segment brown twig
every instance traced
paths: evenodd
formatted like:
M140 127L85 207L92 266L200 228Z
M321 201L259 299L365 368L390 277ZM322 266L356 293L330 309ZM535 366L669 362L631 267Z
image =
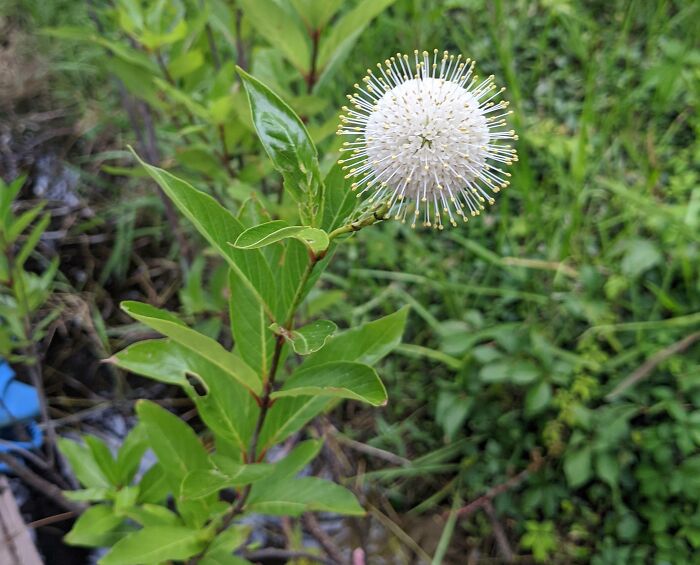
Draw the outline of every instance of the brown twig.
M483 508L493 500L498 495L509 490L517 487L528 478L530 474L538 470L543 463L544 459L538 458L532 462L528 468L511 477L504 482L491 488L484 494L475 499L464 506L457 510L457 516L460 517L469 515L479 509ZM445 514L446 519L449 514L449 510Z
M504 530L500 522L491 502L487 501L484 505L483 508L491 523L494 536L501 557L505 563L514 563L514 554Z
M31 522L27 524L27 528L33 529L37 529L46 526L59 522L74 518L78 515L78 511L68 511L66 512L36 520Z
M310 71L306 78L307 87L307 91L310 95L317 81L317 64L320 35L320 30L315 29L311 33L312 46L311 63Z
M262 560L264 561L272 559L283 559L288 560L297 559L301 559L313 561L327 565L338 565L338 563L315 554L303 551L288 550L273 548L268 548L244 554L245 558L250 561Z
M247 61L245 51L245 45L243 41L241 27L243 12L239 7L236 11L235 27L236 39L237 64L242 70L247 70Z
M57 504L68 511L77 512L81 512L84 508L84 506L68 500L63 494L60 488L30 470L13 457L4 453L0 453L0 461L12 470L14 474L40 493L54 501Z
M322 529L315 515L309 513L304 514L302 519L306 528L314 539L316 539L328 556L332 559L334 563L343 563L346 561L343 556L339 548L326 532Z
M647 360L631 374L613 389L604 399L610 401L614 400L628 389L649 376L659 364L668 358L678 353L682 352L700 339L700 332L695 332L676 342L667 347L660 350Z

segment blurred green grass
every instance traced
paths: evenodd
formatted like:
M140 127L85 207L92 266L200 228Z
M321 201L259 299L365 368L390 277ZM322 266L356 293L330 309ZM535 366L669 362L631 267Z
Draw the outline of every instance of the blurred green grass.
M455 487L464 499L482 494L540 456L548 458L544 468L521 492L504 494L495 501L500 513L515 520L524 547L560 563L572 559L602 563L639 562L691 562L700 526L690 469L698 462L700 348L692 338L700 327L700 157L698 105L700 92L699 5L693 2L502 2L400 2L365 35L353 57L355 77L362 74L364 62L385 58L376 47L396 37L396 51L418 48L450 49L475 58L483 75L492 73L507 86L518 134L520 162L514 166L512 184L485 215L456 230L435 233L413 232L405 226L389 225L359 241L343 272L348 304L366 303L378 295L394 305L414 303L413 321L400 358L386 371L391 398L389 411L380 415L379 435L372 443L410 456L412 450L436 450L442 439L467 438ZM411 506L421 499L408 493L437 491L453 474L423 473L422 482L388 481L395 504ZM659 351L690 336L690 345L677 355L668 356L637 380L628 378ZM491 529L477 519L462 528L476 537ZM346 307L350 324L366 309ZM605 396L622 384L612 400Z
M524 483L495 497L494 505L511 538L520 540L519 552L530 552L547 562L640 563L692 563L699 543L700 347L695 340L673 355L662 354L649 372L639 373L645 362L700 331L700 116L700 4L691 0L538 0L398 0L368 27L340 72L322 93L334 102L324 111L329 119L366 68L400 50L444 48L476 59L481 75L494 73L511 103L520 159L513 169L512 186L500 194L496 205L464 226L442 232L420 231L392 222L362 233L335 262L324 291L309 308L350 325L407 303L414 307L404 345L382 370L392 399L365 430L344 432L414 460L410 469L373 469L366 477L382 487L399 513L412 515L445 510L454 498L469 501L536 463L537 468ZM53 55L59 71L58 96L99 97L104 121L117 103L104 94L109 87L87 52L74 47ZM37 1L15 2L37 26L90 25L84 11L43 11ZM453 534L493 555L492 524L481 514L459 521ZM337 147L328 139L323 149Z

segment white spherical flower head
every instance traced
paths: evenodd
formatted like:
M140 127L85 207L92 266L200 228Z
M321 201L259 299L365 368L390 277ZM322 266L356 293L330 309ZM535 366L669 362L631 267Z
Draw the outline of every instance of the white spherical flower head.
M465 220L479 214L485 203L493 204L493 194L507 186L510 174L501 168L517 160L515 150L503 141L518 139L513 131L505 129L508 102L494 100L503 90L496 90L492 75L481 81L474 73L474 62L444 52L440 60L436 49L432 58L424 51L421 58L416 50L414 70L409 65L409 56L398 54L379 66L377 75L370 69L362 86L356 84L357 93L348 96L353 108L345 107L338 133L357 138L345 143L341 151L349 152L349 156L341 160L348 177L354 178L352 189L359 190L358 197L370 191L370 202L385 202L391 216L404 222L412 210L412 228L422 215L424 225L442 229L445 220L456 226L459 217Z

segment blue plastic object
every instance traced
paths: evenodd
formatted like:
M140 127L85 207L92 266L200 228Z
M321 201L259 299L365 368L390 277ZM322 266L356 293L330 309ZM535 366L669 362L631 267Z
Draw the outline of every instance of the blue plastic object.
M38 394L34 387L25 384L15 379L15 374L7 362L0 358L0 440L0 453L12 453L20 449L28 450L40 447L43 441L43 435L35 420L40 415L40 406ZM29 439L22 440L17 437L17 432L23 428L24 433ZM7 467L0 463L0 473L8 472Z

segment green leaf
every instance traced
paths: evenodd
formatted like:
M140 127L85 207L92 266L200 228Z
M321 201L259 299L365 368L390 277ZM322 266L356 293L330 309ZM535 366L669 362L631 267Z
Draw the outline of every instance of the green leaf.
M596 455L595 459L596 475L613 489L617 489L620 476L620 467L616 455L608 452L601 452Z
M350 362L334 362L297 370L284 384L281 390L272 393L272 398L278 398L294 396L323 396L353 399L368 403L374 406L384 406L387 402L387 394L384 386L374 369L367 365Z
M315 0L290 0L308 28L312 30L321 30L341 7L345 0L325 0L321 1Z
M143 303L129 301L121 303L121 308L129 315L203 357L255 394L261 394L261 381L258 375L243 360L226 350L216 341L186 326L172 314Z
M262 430L260 439L261 451L282 441L300 429L309 421L325 409L330 404L330 398L321 396L304 396L300 397L284 397L277 400L269 410Z
M116 468L116 463L109 449L103 441L96 437L91 435L86 435L83 439L89 448L95 461L98 465L102 473L109 481L113 485L119 485L119 475Z
M15 257L14 265L15 269L20 270L23 266L40 241L41 237L48 227L51 218L50 214L46 214L38 221L30 231L24 243Z
M245 388L237 382L231 380L228 374L202 356L169 340L158 339L139 342L130 346L112 357L112 361L118 366L126 370L164 382L181 386L195 403L201 418L214 433L233 442L243 450L248 443L259 410L255 401ZM209 392L201 397L188 382L187 375L196 376Z
M1 178L0 181L0 230L4 233L8 234L11 224L10 217L11 205L22 187L26 179L26 175L21 175L9 184L5 184Z
M283 479L269 485L264 489L257 489L249 498L246 507L248 511L271 515L288 516L298 516L308 511L317 511L359 516L364 515L364 511L353 494L348 490L337 484L314 477L296 478Z
M109 489L111 485L109 480L105 476L95 459L90 449L72 440L61 438L56 442L61 453L68 461L75 475L82 485L88 488L104 488Z
M250 526L235 525L219 533L211 543L207 552L199 563L202 565L250 565L250 562L242 558L232 555L232 552L240 547L246 542L250 535Z
M591 455L591 447L583 446L585 447L571 448L570 452L566 454L564 461L564 471L569 485L573 488L578 488L587 482L590 478L592 474Z
M306 272L310 265L311 258L307 247L294 239L289 239L286 244L284 251L279 260L279 297L280 323L285 323L291 319L294 314L292 310L295 304L300 303L316 282L327 266L332 256L332 248L321 261L317 262L306 283L304 283Z
M303 30L297 23L296 19L283 5L272 0L240 0L240 5L246 18L250 21L255 30L273 46L280 50L289 61L303 74L307 74L311 60L310 44Z
M168 479L160 464L154 464L145 472L139 484L139 491L138 502L142 504L147 503L156 504L163 503L169 492Z
M193 430L176 416L152 402L142 400L137 403L136 411L147 432L150 447L154 452L163 471L169 487L172 493L179 493L181 483L189 472L199 469L207 469L211 467L206 451ZM214 500L205 500L185 501L177 500L178 508L188 524L201 526L209 516L209 506Z
M181 526L150 526L133 533L116 543L108 553L99 561L100 565L149 565L170 560L185 560L202 551L206 545L201 532Z
M218 492L224 488L239 487L253 483L270 475L273 471L273 466L269 464L239 464L232 460L222 457L217 457L214 461L219 469L213 470L196 470L189 473L183 481L181 488L181 496L185 498L202 498Z
M626 248L626 252L620 264L621 272L631 278L636 278L661 262L663 257L657 246L651 241L643 239L635 239L628 242Z
M392 314L377 320L363 324L359 327L338 334L320 350L306 358L300 369L304 369L336 361L350 361L372 365L388 354L400 343L409 310L407 306Z
M257 302L242 278L231 268L229 275L229 287L230 291L229 308L229 314L235 346L235 351L262 378L266 378L269 372L271 360L274 352L275 337L268 328L269 320L263 307Z
M41 202L40 204L31 208L23 213L9 226L5 240L5 244L13 243L35 219L39 215L46 205L46 202ZM2 188L2 190L9 190L9 188ZM0 227L0 233L3 231Z
M90 488L86 489L82 489L66 491L63 492L64 497L71 501L80 502L100 502L110 500L113 493L112 490L104 488Z
M318 254L328 248L329 244L328 234L322 230L306 226L289 226L285 221L275 220L248 229L239 235L233 246L240 249L255 249L276 243L288 238L294 238L305 244L314 254Z
M329 79L333 71L347 56L355 43L370 21L392 4L396 0L363 0L348 12L333 25L330 31L321 41L317 63L317 68L323 70L316 86L319 87Z
M248 95L254 124L259 137L274 166L283 175L285 188L295 200L302 205L302 221L310 220L314 215L310 210L317 205L322 191L322 182L316 149L304 125L292 109L267 87L238 67L238 70Z
M304 470L318 454L323 445L322 440L307 440L298 444L287 456L271 465L272 471L270 475L252 485L251 496L256 497L259 490L265 491L269 486L277 483L282 480L294 477Z
M104 505L94 505L83 512L73 526L71 530L64 538L65 543L73 546L100 547L110 545L119 537L115 532L123 522L123 518L115 514L110 506Z
M165 526L182 525L182 521L177 514L163 506L155 504L143 504L143 505L131 508L125 513L128 517L136 522L140 525L145 527L154 526Z
M116 465L119 483L123 485L130 484L139 468L141 460L147 448L145 431L142 426L137 425L128 433L117 454Z
M271 322L275 321L276 290L272 273L262 254L258 251L248 250L237 250L228 243L235 241L244 229L239 221L210 196L196 189L186 182L165 171L144 162L132 151L135 157L150 175L196 228L229 264L245 283L250 293L263 308Z
M282 479L295 476L305 468L319 453L323 445L323 440L307 440L299 443L294 448L287 456L273 464L273 471L270 477L266 478L264 482Z
M207 453L193 429L173 414L150 401L140 400L135 407L140 420L144 425L149 441L149 445L156 455L161 466L166 475L174 477L177 488L189 472L196 469L209 469L210 465Z
M408 307L405 307L390 315L337 335L320 350L308 356L302 364L300 370L338 361L355 361L370 365L374 364L394 349L400 342L408 314ZM317 397L279 398L270 409L261 433L260 445L265 448L280 442L303 427L306 423L326 408L330 402L328 397Z
M525 408L527 414L532 415L539 413L547 406L552 396L551 385L544 381L542 381L529 389L525 397Z
M337 330L337 326L334 322L327 320L318 320L300 328L290 331L283 328L277 324L271 324L270 329L274 332L283 336L292 346L296 353L302 355L308 355L321 349Z
M321 218L321 227L325 230L329 232L347 223L356 207L358 201L356 193L351 190L351 184L346 178L341 166L336 163L327 175L324 181L324 191L320 214Z

